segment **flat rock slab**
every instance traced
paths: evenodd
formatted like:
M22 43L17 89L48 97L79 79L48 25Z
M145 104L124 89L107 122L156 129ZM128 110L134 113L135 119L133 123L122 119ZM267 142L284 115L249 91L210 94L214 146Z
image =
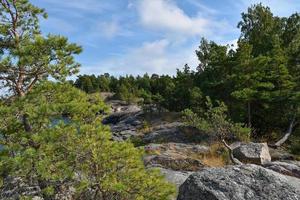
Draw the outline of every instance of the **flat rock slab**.
M281 149L277 149L271 148L269 146L269 151L273 162L274 161L280 161L291 160L295 160L295 156L291 154L286 151Z
M273 171L269 170L257 165L249 164L247 165L233 166L229 166L225 168L207 168L199 172L194 173L180 186L179 193L177 200L300 200L300 179L283 175Z
M178 171L169 169L161 168L157 168L155 169L159 169L162 174L163 175L164 175L167 181L171 183L176 185L177 188L179 188L193 172L182 171Z
M152 128L154 129L150 132L145 134L142 138L145 144L156 143L198 143L202 141L206 140L207 136L203 134L199 133L199 131L190 127L185 126L183 123L178 122L174 122L172 123L168 123L162 124Z
M184 155L188 156L192 154L205 154L209 153L209 147L202 145L194 144L174 143L166 143L162 144L150 144L145 146L144 148L147 154L148 152L149 154L157 152L171 154L177 154Z
M298 178L300 178L300 161L278 161L274 162L271 162L264 165L264 167L272 170L285 175L292 176Z
M194 171L196 171L201 169L204 167L203 163L199 160L186 157L181 157L183 156L177 157L172 157L165 155L153 155L149 156L145 156L144 158L144 162L145 166L156 167L160 167L175 170Z
M144 162L146 166L157 166L165 168L174 170L195 171L202 169L204 166L200 160L201 156L205 155L205 154L209 153L209 147L195 144L171 143L166 143L164 144L149 144L144 147L145 151L148 155L144 157Z

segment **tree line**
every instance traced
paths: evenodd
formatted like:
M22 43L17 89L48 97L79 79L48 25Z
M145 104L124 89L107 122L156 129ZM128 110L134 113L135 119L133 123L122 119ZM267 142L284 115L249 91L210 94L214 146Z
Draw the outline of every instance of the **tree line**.
M143 99L144 104L155 103L171 111L182 111L188 108L200 115L206 110L206 99L207 95L214 102L224 102L228 108L228 114L233 121L243 123L252 130L251 134L252 138L261 138L265 137L272 140L280 136L290 127L299 137L299 129L296 122L299 117L300 90L300 16L297 12L288 17L279 17L274 15L269 8L259 3L248 8L246 12L242 13L242 20L237 24L241 32L236 49L228 45L221 45L203 38L201 39L199 47L195 52L199 60L199 64L196 70L191 70L187 64L182 70L178 70L175 76L153 74L153 75L113 77L108 74L98 76L92 75L82 75L74 82L75 86L89 93L98 92L113 92L123 99L129 102L138 99ZM300 142L295 137L292 142Z

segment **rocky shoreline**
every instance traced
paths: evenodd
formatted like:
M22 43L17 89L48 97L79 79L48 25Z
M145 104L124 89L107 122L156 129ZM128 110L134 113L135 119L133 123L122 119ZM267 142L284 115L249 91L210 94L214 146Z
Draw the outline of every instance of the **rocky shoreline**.
M140 131L143 126L144 115L143 111L134 105L122 105L117 111L104 120L106 124L110 125L114 140L121 141L129 139L135 141L138 137L139 145L145 149L144 163L146 167L159 169L168 181L176 185L178 189L178 200L248 200L253 199L292 200L296 200L300 199L300 162L293 160L293 156L280 150L273 149L269 150L267 143L236 143L232 144L234 156L243 162L243 165L230 165L223 167L210 167L204 164L200 157L209 153L209 141L213 140L212 136L203 135L190 127L186 127L179 121L168 122L161 119L158 120L154 118L151 124L151 130L141 135ZM202 140L207 142L203 145ZM273 158L277 161L272 162Z

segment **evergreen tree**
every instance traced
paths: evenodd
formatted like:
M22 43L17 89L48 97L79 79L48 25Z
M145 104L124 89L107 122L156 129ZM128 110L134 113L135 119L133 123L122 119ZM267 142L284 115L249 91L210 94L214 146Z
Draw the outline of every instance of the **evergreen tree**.
M99 95L89 96L67 84L51 83L46 82L36 87L24 97L13 101L8 106L5 102L0 105L0 130L2 134L1 144L3 148L0 161L0 172L5 184L6 176L21 177L25 183L39 186L43 192L43 197L51 199L63 188L73 187L77 190L73 193L73 199L167 199L173 194L174 188L166 183L158 172L145 169L141 159L142 153L127 142L112 142L109 128L101 125L102 116L94 114L102 109L107 110ZM15 116L27 114L28 130L22 121Z
M41 16L45 18L48 17L44 10L34 6L27 0L22 0L18 1L14 0L4 0L0 2L0 16L1 20L0 37L1 37L0 44L1 47L0 54L1 59L0 64L0 80L2 81L1 86L10 90L10 92L19 96L24 96L27 92L31 90L36 83L50 76L59 80L64 80L67 76L79 71L78 70L79 64L74 61L73 55L81 53L81 48L75 44L70 44L67 39L61 36L49 35L45 37L41 34L39 26L39 17Z
M5 99L0 102L0 126L2 150L0 156L0 175L4 185L8 177L18 177L27 185L41 187L41 196L46 199L53 199L58 192L72 191L74 187L75 189L72 199L113 199L117 200L126 199L170 199L175 189L163 180L162 176L158 172L145 169L141 159L142 153L127 142L121 143L112 141L108 127L100 125L103 117L98 114L100 110L108 110L98 94L89 96L67 84L59 82L55 83L47 82L46 78L50 76L62 82L67 76L76 72L79 65L74 60L73 55L81 52L81 48L74 44L69 44L66 38L50 35L45 37L40 33L38 21L40 15L46 16L44 10L35 7L26 0L2 0L0 4L0 15L3 20L0 26L0 35L1 39L0 76L4 87L11 91ZM95 84L95 78L87 78L85 89L89 92L93 92ZM29 199L33 196L22 196L22 194L13 194L19 199Z
M269 7L264 7L261 3L252 6L248 8L247 12L242 13L242 20L238 23L238 27L241 31L240 41L246 42L253 46L252 54L253 56L266 55L272 48L272 41L270 40L273 36L282 34L282 30L283 20L280 18L274 16Z

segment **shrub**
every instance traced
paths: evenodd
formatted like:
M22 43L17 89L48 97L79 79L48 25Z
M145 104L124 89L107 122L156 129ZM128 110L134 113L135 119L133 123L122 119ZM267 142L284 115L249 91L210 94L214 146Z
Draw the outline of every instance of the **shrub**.
M213 134L221 140L226 139L234 139L246 141L250 140L250 129L245 127L239 123L235 123L230 120L227 115L227 108L225 104L218 102L218 105L214 107L210 99L211 98L207 98L207 110L200 116L188 109L183 111L183 120L187 125L195 127L200 130L207 133Z

